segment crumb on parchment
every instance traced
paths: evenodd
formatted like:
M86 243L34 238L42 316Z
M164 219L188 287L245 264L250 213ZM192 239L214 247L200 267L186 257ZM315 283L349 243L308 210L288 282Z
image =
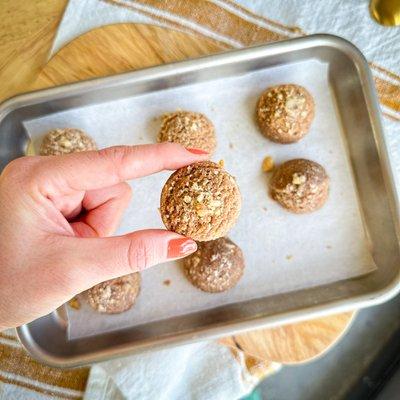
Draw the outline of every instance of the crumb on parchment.
M78 299L78 298L75 297L73 298L72 299L68 301L68 305L73 309L78 310L81 308L81 305Z
M269 172L273 170L274 166L274 162L272 157L268 156L266 157L265 157L262 163L262 171L265 172Z

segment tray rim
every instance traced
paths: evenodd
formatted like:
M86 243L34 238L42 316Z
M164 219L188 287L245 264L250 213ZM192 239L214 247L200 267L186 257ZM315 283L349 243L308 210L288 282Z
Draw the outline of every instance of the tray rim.
M400 213L399 199L395 186L395 177L390 166L387 140L383 134L379 105L375 91L371 72L367 61L359 49L350 42L335 35L323 34L317 34L217 54L174 63L166 64L110 76L92 79L22 94L13 97L0 104L0 123L6 115L22 105L31 105L46 100L57 99L74 94L78 95L92 89L109 88L124 83L145 81L174 74L178 72L188 72L199 67L199 63L202 67L215 66L232 61L243 61L262 56L270 56L290 51L323 46L339 50L347 55L357 68L359 78L363 84L363 93L369 113L385 184L386 192L390 203L392 217L396 230L398 242L400 234L399 219ZM77 366L134 353L192 343L201 340L208 340L248 330L282 325L372 306L385 302L400 292L400 270L393 280L385 287L348 299L337 300L326 304L312 306L299 310L289 311L270 316L256 317L250 320L235 322L221 326L203 328L195 333L180 333L173 337L157 339L156 343L144 343L137 345L114 347L100 351L101 355L94 352L85 355L62 357L50 354L33 343L29 329L29 323L17 328L17 336L23 346L34 358L48 365L59 367L68 367Z

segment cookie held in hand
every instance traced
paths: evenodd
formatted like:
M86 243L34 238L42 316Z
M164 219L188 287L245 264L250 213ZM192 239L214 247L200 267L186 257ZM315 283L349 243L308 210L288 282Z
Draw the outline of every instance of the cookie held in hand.
M209 241L225 236L229 230L236 223L241 207L241 198L239 189L234 178L219 165L210 161L203 161L181 168L172 174L162 189L160 205L160 211L163 222L167 229L191 238L197 241Z

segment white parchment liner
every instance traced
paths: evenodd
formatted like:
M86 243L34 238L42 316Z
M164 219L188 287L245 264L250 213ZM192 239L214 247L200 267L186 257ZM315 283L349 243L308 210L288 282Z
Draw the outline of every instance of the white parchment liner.
M167 90L59 113L24 122L37 150L44 133L53 128L74 127L83 129L96 140L100 148L118 144L141 144L155 142L160 120L156 118L166 112L181 109L203 112L215 123L218 145L214 160L224 159L227 170L236 177L242 194L243 206L238 222L229 235L243 250L246 261L245 274L237 287L227 293L206 294L190 285L182 273L178 262L171 262L142 272L142 289L136 304L131 310L119 315L102 315L93 311L82 297L82 307L78 312L68 307L69 335L71 339L136 325L232 303L325 284L347 279L371 272L375 267L368 249L340 124L333 105L333 96L327 80L327 65L315 60L270 68L233 78L228 78ZM268 155L272 156L277 164L292 158L307 158L319 162L326 168L331 180L330 199L320 211L306 215L294 215L284 210L268 196L267 177L261 170L262 159ZM295 83L305 86L312 94L316 103L316 115L310 133L297 144L287 145L274 144L261 135L255 122L255 109L258 98L265 87L281 83ZM162 224L158 211L161 188L171 172L167 172L129 182L133 188L133 200L126 212L117 234L144 228L161 228ZM164 284L164 280L170 280L170 286Z

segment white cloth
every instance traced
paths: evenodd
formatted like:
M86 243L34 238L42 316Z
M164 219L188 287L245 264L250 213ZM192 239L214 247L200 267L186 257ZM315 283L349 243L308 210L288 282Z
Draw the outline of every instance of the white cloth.
M172 349L148 353L99 364L92 367L85 396L85 400L153 399L162 400L181 399L212 400L237 399L249 392L257 381L251 376L242 376L243 371L239 363L234 359L230 350L225 347L212 342L208 343L203 342L197 344L182 346Z
M369 0L292 0L276 1L254 0L239 0L236 2L247 6L257 14L262 15L274 20L299 27L308 34L315 33L329 33L344 37L360 48L368 60L399 74L400 70L399 56L400 52L400 27L389 28L378 24L370 16L368 5Z

